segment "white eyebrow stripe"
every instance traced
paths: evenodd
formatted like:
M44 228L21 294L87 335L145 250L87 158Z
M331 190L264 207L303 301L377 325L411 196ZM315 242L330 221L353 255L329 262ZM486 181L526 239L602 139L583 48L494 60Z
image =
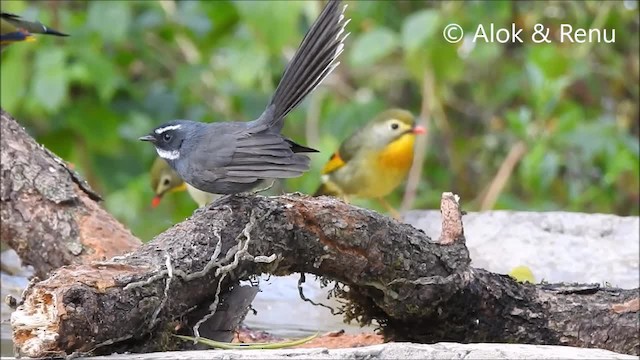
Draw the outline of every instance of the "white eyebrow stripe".
M158 155L162 158L166 160L175 160L179 158L180 154L178 150L175 150L169 151L156 148Z
M168 126L156 129L155 132L157 134L161 134L166 131L172 130L176 130L181 128L181 125L170 125Z

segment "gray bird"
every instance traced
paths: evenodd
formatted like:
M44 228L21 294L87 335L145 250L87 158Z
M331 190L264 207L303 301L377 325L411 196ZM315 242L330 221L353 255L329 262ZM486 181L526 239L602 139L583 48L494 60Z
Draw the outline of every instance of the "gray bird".
M166 160L185 182L202 191L219 194L232 194L249 191L264 179L298 177L309 169L310 160L306 153L318 151L298 144L280 134L285 116L292 110L330 74L340 63L335 61L342 51L344 41L349 34L343 34L348 21L343 14L346 6L340 7L340 0L330 0L303 39L295 55L287 66L270 102L258 119L247 122L231 122L203 123L186 120L174 120L160 126L138 140L152 142L159 156Z

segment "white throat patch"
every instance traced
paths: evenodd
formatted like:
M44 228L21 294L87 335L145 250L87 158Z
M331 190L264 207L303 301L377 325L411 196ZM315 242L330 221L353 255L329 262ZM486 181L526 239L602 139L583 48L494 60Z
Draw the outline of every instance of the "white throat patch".
M161 134L164 132L172 130L176 130L181 128L181 125L170 125L168 126L156 129L155 132L157 134Z
M169 151L156 148L157 154L162 158L166 160L174 160L179 158L180 156L179 150L175 150Z

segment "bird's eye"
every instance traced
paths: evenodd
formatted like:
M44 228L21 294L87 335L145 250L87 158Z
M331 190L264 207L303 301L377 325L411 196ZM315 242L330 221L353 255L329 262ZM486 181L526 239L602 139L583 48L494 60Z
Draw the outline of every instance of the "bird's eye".
M168 132L163 135L163 140L166 142L170 141L172 137L172 135Z
M399 126L399 124L395 122L392 122L390 126L392 130L397 130Z
M165 186L169 186L170 184L170 179L166 178L165 178L163 182L163 183Z

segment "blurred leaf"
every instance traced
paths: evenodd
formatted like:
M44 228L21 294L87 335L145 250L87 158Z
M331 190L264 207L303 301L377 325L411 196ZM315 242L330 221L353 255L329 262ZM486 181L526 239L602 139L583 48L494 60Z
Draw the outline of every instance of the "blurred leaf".
M15 109L29 89L29 85L27 75L27 67L31 64L21 60L22 53L21 49L15 49L14 53L11 47L12 52L7 55L0 68L0 94L2 94L2 106L6 109ZM28 45L30 44L18 44L13 46L15 47ZM14 56L13 60L10 56Z
M523 140L528 139L529 135L528 129L530 125L532 115L531 110L525 107L521 107L518 111L508 111L505 116L510 130L519 138Z
M132 18L131 7L126 1L92 1L87 4L89 4L87 24L89 28L99 33L102 39L108 41L122 41L128 34Z
M433 35L438 25L438 14L435 10L427 9L412 14L405 19L402 29L402 40L405 51L412 52L420 48Z
M569 58L565 56L565 52L560 49L557 45L552 43L553 44L537 44L528 48L528 61L540 69L545 79L554 79L566 75L570 62Z
M542 190L542 181L541 176L543 175L542 170L542 166L547 150L546 144L542 142L538 142L527 153L521 161L520 172L523 181L529 189L538 192Z
M584 112L582 108L576 105L571 103L567 103L558 117L557 124L555 128L555 134L565 134L570 132L576 129L579 125L581 120L585 118Z
M638 173L638 159L633 157L629 152L621 151L622 152L617 152L615 156L609 159L607 163L607 167L606 172L604 176L604 180L607 185L611 185L614 184L621 174L625 172L634 173Z
M76 99L74 103L77 107L68 111L69 116L67 118L68 125L75 133L79 135L83 142L90 144L92 150L97 154L114 154L118 152L119 135L115 130L116 126L120 119L118 115L113 112L108 108L102 107L93 107L91 114L91 118L87 116L84 109L92 102L89 98ZM67 139L67 141L74 141L74 139ZM82 148L77 150L83 151Z
M181 24L187 27L200 36L204 35L212 29L212 24L208 17L203 12L203 8L199 5L202 3L195 1L183 1L177 2L178 14L178 18Z
M442 81L453 81L462 78L464 73L464 68L462 59L459 56L457 52L456 47L446 42L442 41L443 42L434 42L430 44L429 53L429 57L433 72L437 80Z
M289 1L276 0L272 1L236 1L234 4L238 10L242 18L251 29L258 44L253 44L253 48L262 45L266 45L268 50L273 54L279 54L286 45L295 46L303 39L298 37L297 30L297 23L304 3L299 1Z
M49 111L55 111L60 107L67 96L67 90L68 84L65 69L65 52L61 49L57 48L53 48L46 51L40 51L36 53L35 68L32 87L34 97Z
M380 60L394 51L397 47L397 42L396 35L390 30L384 27L380 27L362 34L356 38L352 45L349 59L351 65L355 67L360 66L365 66L370 65Z
M251 46L247 43L241 42L235 46L227 48L220 56L223 57L232 82L236 85L243 87L248 87L255 86L256 81L261 74L262 76L267 68L268 58L268 54L259 47Z
M81 55L82 62L86 67L86 71L91 74L90 82L96 86L99 95L102 101L107 102L111 100L121 80L121 75L118 71L113 62L102 56L97 56L85 53Z

